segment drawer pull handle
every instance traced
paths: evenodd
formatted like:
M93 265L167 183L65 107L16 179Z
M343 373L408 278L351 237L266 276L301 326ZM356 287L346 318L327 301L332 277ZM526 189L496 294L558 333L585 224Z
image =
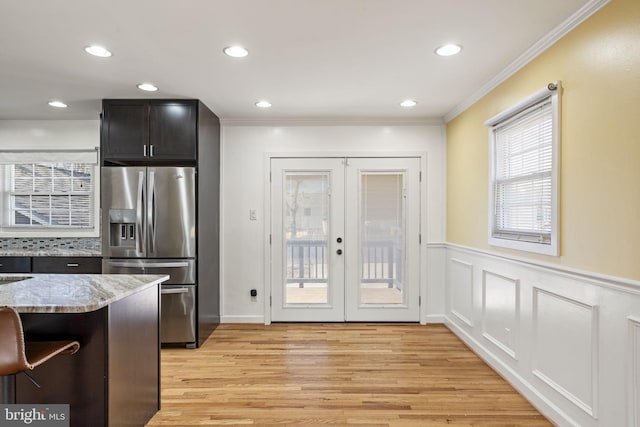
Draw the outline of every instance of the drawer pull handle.
M79 264L77 263L67 263L66 266L69 267L79 267Z

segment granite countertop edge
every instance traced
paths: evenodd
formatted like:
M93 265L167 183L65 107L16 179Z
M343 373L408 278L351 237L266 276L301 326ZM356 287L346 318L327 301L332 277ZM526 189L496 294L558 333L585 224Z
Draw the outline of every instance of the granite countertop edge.
M153 286L160 284L169 279L169 275L79 274L0 274L0 280L15 278L24 279L10 283L0 284L0 306L11 306L20 313L84 313L98 310L124 298Z
M48 249L26 250L19 250L12 249L8 250L0 250L0 257L102 257L102 252L98 251L82 249Z

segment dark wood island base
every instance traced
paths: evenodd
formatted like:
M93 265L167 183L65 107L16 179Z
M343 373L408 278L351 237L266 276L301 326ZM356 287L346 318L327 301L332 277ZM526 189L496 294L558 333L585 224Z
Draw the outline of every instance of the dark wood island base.
M70 427L143 427L160 408L160 377L159 282L126 296L96 310L85 312L20 312L27 340L53 340L61 338L79 340L81 347L77 354L57 356L29 373L42 387L38 388L24 375L16 375L16 404L70 404Z

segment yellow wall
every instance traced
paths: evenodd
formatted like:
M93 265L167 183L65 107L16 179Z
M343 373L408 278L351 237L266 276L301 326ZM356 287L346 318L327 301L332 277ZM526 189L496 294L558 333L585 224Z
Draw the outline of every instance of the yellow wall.
M640 0L613 0L612 1L471 107L447 124L447 238L449 242L511 255L564 265L593 272L640 280ZM496 248L488 246L488 132L484 121L556 79L561 80L563 88L562 98L560 238L561 254L558 258Z

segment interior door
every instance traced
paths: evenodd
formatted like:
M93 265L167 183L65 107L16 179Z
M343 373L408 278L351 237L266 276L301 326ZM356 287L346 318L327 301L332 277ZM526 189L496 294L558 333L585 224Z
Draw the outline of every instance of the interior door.
M404 321L419 322L419 227L420 163L418 158L296 158L271 160L271 252L272 292L271 309L272 321Z

